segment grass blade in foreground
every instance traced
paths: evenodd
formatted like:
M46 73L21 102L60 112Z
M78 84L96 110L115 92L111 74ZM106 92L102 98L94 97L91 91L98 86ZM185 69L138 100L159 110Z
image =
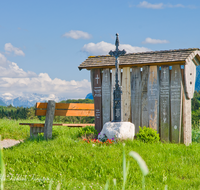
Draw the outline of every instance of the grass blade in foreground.
M3 157L3 149L1 145L0 146L0 159L1 173L1 190L5 189L4 188L5 174L5 167ZM1 134L0 136L0 142L1 140Z
M125 190L126 179L127 179L129 168L129 161L127 167L126 166L125 150L124 151L125 144L123 144L123 188L121 189Z
M143 176L142 184L143 188L144 190L145 188L145 181L144 176L146 176L149 172L148 168L145 162L142 158L137 152L131 151L129 154L130 156L134 158L137 162L142 172Z

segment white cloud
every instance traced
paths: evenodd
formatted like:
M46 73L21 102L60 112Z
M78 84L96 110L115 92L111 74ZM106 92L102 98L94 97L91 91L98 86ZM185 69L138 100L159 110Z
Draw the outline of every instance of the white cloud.
M62 36L65 37L76 39L90 39L92 37L89 33L77 30L72 30L68 32L67 32Z
M179 7L184 8L185 6L181 4L171 5L173 4L163 4L165 3L152 4L146 1L142 1L144 2L140 2L139 5L136 5L141 8L156 9L171 8L175 8Z
M51 94L53 94L57 96L69 98L84 98L90 91L91 93L91 83L87 80L85 79L81 81L77 81L73 80L69 81L63 80L57 78L53 79L51 79L47 73L41 73L37 75L36 73L30 71L26 72L23 69L19 68L17 64L13 62L8 61L5 56L0 53L0 92L3 94L8 95L12 95L28 93Z
M147 37L149 38L144 39L146 40L141 43L148 44L146 43L151 44L161 44L168 43L170 42L166 40L154 39Z
M15 55L24 56L25 56L25 53L21 50L19 48L15 47L10 43L6 43L4 47L4 48L7 53L10 52L14 52Z
M115 50L115 45L113 44L102 41L101 42L94 44L96 43L89 43L84 45L81 50L84 52L86 52L90 54L91 55L109 55L107 54L111 51L109 50ZM127 53L143 52L147 51L151 51L150 49L143 47L135 47L128 44L121 44L119 47L120 51L121 50L125 49Z

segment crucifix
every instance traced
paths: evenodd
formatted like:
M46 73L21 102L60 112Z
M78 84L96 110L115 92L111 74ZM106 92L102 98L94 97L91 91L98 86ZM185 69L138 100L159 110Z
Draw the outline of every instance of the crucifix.
M116 34L116 43L115 41L116 50L114 51L110 51L109 53L110 55L115 57L115 65L116 69L115 80L115 85L113 95L113 122L120 122L121 120L121 93L122 93L121 89L119 85L118 75L119 63L118 57L121 55L123 55L127 52L124 50L120 51L118 47L119 47L119 41L118 34Z
M164 68L163 75L164 73L164 79L165 77L166 72Z

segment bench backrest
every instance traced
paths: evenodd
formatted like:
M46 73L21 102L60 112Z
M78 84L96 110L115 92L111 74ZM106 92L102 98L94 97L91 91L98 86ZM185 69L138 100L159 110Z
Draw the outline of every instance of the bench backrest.
M55 111L54 116L95 116L94 111L94 104L84 103L56 103L55 106ZM46 116L47 108L48 103L44 103L38 102L36 104L36 108L35 115L38 116Z

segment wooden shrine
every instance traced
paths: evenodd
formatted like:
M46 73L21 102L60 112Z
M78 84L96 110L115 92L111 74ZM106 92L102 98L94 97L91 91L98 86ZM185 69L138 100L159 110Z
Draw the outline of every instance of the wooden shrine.
M187 49L160 51L140 53L133 53L124 55L119 57L119 82L122 87L122 121L129 121L135 124L136 134L139 130L139 126L146 126L155 129L160 135L162 141L179 143L183 143L187 145L191 144L191 100L193 97L196 75L196 68L200 63L200 49ZM91 79L92 91L94 99L95 109L95 126L98 131L101 131L103 124L113 119L113 87L115 83L115 58L110 56L90 56L79 66L79 70L84 69L90 70L91 74Z

